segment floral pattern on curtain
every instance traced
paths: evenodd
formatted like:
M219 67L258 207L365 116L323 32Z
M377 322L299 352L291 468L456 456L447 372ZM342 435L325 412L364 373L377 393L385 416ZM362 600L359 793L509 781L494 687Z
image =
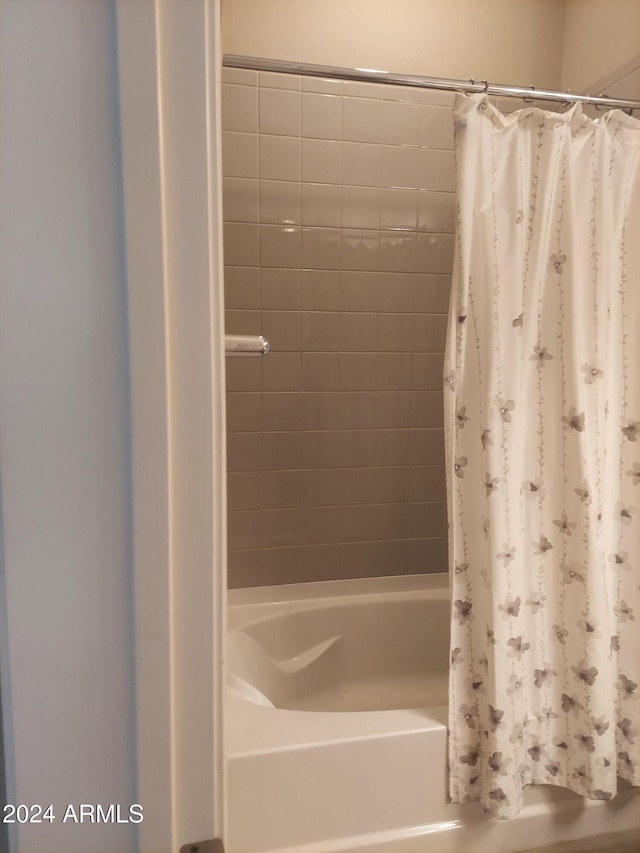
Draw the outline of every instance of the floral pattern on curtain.
M525 784L559 785L596 800L615 796L618 776L640 786L640 303L640 122L615 109L592 121L576 106L564 114L528 108L504 117L483 95L460 95L454 109L458 213L457 244L445 366L445 402L452 613L449 730L450 797L455 802L477 800L498 818L513 818L522 807Z

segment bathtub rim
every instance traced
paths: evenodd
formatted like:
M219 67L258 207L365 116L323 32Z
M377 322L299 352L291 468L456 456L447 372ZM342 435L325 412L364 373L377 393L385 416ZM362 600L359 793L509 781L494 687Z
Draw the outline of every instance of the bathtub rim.
M360 711L307 711L264 707L239 696L227 687L225 693L227 711L226 748L228 757L238 757L303 747L312 748L343 741L406 735L413 732L446 728L446 705L435 705L425 708ZM448 573L405 575L337 580L243 588L229 591L228 610L228 630L232 631L289 612L346 605L357 599L365 603L405 599L415 594L440 600L449 598Z

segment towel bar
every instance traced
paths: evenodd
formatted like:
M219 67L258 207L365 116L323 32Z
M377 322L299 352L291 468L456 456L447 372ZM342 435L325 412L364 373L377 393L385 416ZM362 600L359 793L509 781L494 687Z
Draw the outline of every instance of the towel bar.
M270 351L270 343L262 336L234 335L225 335L225 352L226 356L240 356L244 357L253 356L264 356Z

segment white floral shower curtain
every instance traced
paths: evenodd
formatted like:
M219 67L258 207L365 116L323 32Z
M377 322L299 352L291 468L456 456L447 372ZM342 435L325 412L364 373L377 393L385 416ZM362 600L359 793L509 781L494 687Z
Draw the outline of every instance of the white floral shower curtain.
M453 802L478 800L498 818L514 817L522 807L523 785L544 783L566 787L591 799L609 799L616 794L617 776L640 786L640 121L615 110L590 121L577 105L564 115L530 108L504 116L479 95L460 95L454 108L458 209L458 236L445 371L450 558L453 599L450 698L450 792Z

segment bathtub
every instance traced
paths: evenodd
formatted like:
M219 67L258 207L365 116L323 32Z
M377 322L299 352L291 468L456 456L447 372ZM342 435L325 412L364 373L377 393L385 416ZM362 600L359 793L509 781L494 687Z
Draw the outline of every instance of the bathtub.
M591 802L551 785L527 788L522 814L512 821L498 821L486 815L478 804L453 805L447 802L446 741L448 659L448 589L446 576L428 575L335 581L233 590L229 594L227 661L228 676L226 729L229 853L365 853L506 853L580 837L640 828L640 795L627 786L614 800Z

